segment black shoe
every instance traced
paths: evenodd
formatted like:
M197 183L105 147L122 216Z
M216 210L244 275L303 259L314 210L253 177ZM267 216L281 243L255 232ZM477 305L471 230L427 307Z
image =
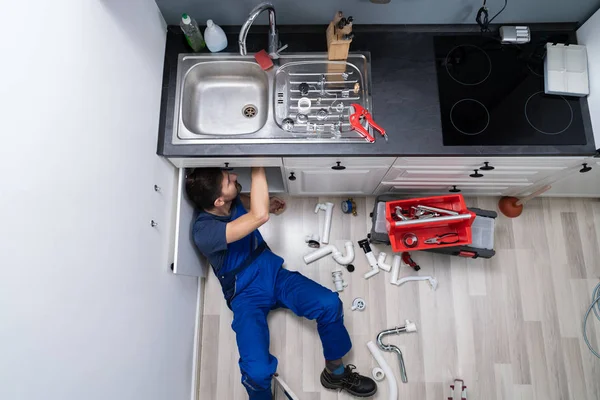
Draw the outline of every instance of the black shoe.
M355 396L360 397L369 397L373 395L377 392L377 384L371 378L363 376L358 373L352 371L357 368L353 364L348 364L345 368L344 373L339 375L335 375L324 369L320 377L321 385L328 389L342 389Z

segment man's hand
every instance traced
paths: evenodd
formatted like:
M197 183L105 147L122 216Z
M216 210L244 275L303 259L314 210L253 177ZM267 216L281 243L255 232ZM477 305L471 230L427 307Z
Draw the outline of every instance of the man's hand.
M274 197L270 197L269 210L270 213L273 214L278 215L284 212L286 207L286 204L284 200L280 198L273 196Z

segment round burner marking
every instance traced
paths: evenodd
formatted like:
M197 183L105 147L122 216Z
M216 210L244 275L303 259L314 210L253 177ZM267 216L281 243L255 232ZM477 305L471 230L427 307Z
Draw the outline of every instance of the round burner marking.
M450 119L455 129L463 134L472 136L477 135L485 131L489 125L490 121L490 115L484 104L474 99L469 98L460 100L453 105L450 111Z
M491 59L485 51L474 45L464 44L455 47L451 49L446 57L445 64L446 69L450 77L455 81L460 84L468 86L474 86L482 83L487 80L491 73L492 67Z
M574 115L572 107L563 96L546 95L542 90L533 94L527 99L524 109L525 116L530 126L539 132L548 135L556 135L565 132L572 124ZM542 108L542 103L545 106Z
M543 60L541 63L537 62L533 62L531 60L527 62L527 66L530 72L539 77L544 77L544 69Z

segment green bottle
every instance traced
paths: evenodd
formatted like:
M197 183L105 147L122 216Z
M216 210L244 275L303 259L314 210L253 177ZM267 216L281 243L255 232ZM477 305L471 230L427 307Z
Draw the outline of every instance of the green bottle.
M195 19L184 13L180 22L180 26L184 34L189 45L193 50L194 52L198 52L205 48L206 44Z

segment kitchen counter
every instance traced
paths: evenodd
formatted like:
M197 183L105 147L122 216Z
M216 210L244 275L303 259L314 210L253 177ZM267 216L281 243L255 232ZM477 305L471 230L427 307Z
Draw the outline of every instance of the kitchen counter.
M167 36L160 117L158 147L157 154L169 157L282 156L432 156L440 155L473 156L479 155L502 156L520 155L527 156L590 156L596 154L587 100L581 99L587 145L561 146L444 146L443 142L433 44L433 36L448 33L456 34L479 31L477 26L354 26L355 37L351 46L351 51L369 51L371 55L371 68L374 120L388 131L389 141L385 141L380 135L374 144L332 142L328 144L318 143L234 144L195 144L173 145L171 141L173 132L173 111L175 99L178 54L190 52L178 26L169 26ZM287 50L291 52L311 52L326 51L325 26L291 26L279 26L280 40L289 46ZM247 40L248 54L266 47L266 26L251 27ZM239 27L224 27L229 41L228 52L238 52L237 37ZM530 25L532 29L556 30L574 32L574 24Z

